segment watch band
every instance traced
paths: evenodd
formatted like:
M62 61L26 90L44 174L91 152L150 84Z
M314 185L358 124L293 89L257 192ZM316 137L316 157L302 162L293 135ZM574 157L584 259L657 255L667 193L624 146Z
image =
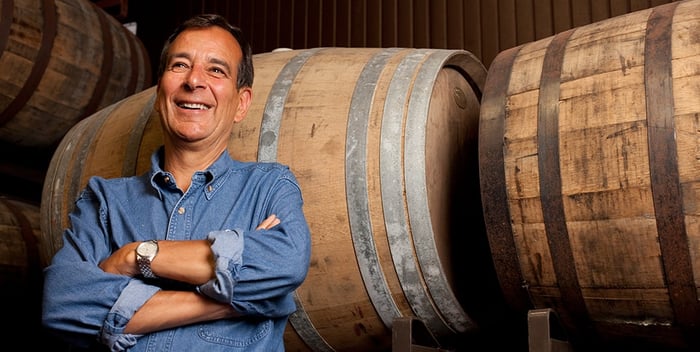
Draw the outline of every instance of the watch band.
M151 264L158 252L158 242L155 240L151 240L140 243L135 250L137 266L143 277L152 279L157 277L153 272L151 268Z
M151 261L147 258L143 257L139 257L137 260L138 266L141 273L145 278L152 278L150 279L157 278L157 277L153 272L151 269Z

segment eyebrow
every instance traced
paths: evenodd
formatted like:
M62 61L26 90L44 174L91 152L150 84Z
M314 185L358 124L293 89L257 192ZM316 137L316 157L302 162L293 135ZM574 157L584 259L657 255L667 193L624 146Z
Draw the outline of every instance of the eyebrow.
M218 64L216 65L221 65L226 70L227 74L230 74L231 72L231 68L229 64L225 61L215 58L210 58L209 61L211 63Z
M180 52L178 53L169 54L168 61L172 61L175 58L184 58L190 60L192 56L184 52Z

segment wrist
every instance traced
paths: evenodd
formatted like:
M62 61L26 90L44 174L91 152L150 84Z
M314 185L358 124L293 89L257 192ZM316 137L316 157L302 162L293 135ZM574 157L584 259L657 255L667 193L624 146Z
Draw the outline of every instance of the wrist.
M139 271L143 277L152 279L157 277L152 270L152 263L159 251L159 246L157 241L153 240L148 240L150 241L145 241L138 244L135 250L136 265Z

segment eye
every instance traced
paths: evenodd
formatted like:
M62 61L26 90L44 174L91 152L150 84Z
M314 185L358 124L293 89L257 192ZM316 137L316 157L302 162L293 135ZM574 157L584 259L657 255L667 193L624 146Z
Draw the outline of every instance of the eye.
M174 62L174 63L170 65L170 71L177 73L183 73L189 70L191 68L186 63L182 62Z
M222 68L217 66L211 66L209 70L210 74L214 77L217 77L222 78L227 76L227 72Z

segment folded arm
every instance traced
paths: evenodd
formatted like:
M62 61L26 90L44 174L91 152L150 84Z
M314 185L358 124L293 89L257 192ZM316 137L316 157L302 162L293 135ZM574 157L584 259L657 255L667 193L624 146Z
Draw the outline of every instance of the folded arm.
M240 315L229 304L216 301L192 291L182 291L160 290L135 312L125 329L125 333L136 334L141 334L198 322L235 317ZM150 267L156 276L194 285L201 285L214 278L214 260L210 240L192 240L188 241L159 241L159 250ZM135 256L135 250L140 242L133 242L123 246L99 264L100 268L106 272L134 277L140 275ZM271 215L260 223L255 230L267 230L277 225L281 222L275 215Z

